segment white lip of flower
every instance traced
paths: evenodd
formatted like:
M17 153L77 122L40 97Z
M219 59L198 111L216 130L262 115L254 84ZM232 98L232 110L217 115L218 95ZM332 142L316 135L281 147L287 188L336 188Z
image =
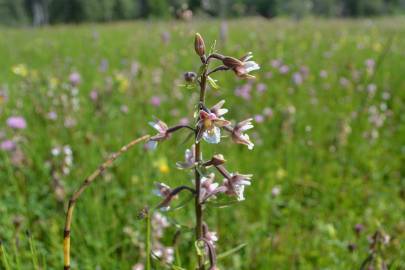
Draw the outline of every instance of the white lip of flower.
M218 116L214 113L201 110L200 113L200 119L197 125L199 129L199 131L197 135L197 142L202 138L207 142L212 144L216 144L220 142L221 135L220 128L226 126L230 124L230 122L222 118L216 117Z
M249 135L245 134L241 134L242 141L243 140L245 141L247 146L249 150L252 150L254 147L254 143L250 141Z
M260 68L260 67L256 62L252 61L246 61L248 62L244 62L244 67L247 73L250 73L252 71L261 69Z
M237 197L238 202L239 201L241 201L245 200L244 195L244 190L245 186L243 185L235 185L234 187L234 191Z
M213 144L218 144L220 141L221 135L220 128L216 127L213 127L212 129L204 131L203 135L203 139L207 142Z

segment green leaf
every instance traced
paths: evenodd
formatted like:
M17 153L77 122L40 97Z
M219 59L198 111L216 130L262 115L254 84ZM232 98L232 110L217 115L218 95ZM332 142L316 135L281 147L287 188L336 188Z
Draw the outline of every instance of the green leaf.
M179 87L184 88L186 88L188 90L192 90L196 88L197 84L195 83L189 83L185 84L180 84Z
M236 247L229 250L218 255L217 254L217 259L219 260L231 255L237 252L247 246L247 245L248 244L245 243L241 244L237 246Z
M179 266L173 265L171 265L171 268L175 270L186 270L186 269Z
M209 53L210 54L214 53L216 50L216 42L217 42L215 39L214 41L210 48Z
M240 202L236 200L230 200L232 201L216 202L208 202L210 205L211 206L219 208L226 208L238 203Z
M219 87L217 83L216 84L217 80L212 79L209 75L207 78L210 85L215 89L219 89Z
M204 243L202 241L198 240L194 242L196 250L198 256L203 256L204 254Z

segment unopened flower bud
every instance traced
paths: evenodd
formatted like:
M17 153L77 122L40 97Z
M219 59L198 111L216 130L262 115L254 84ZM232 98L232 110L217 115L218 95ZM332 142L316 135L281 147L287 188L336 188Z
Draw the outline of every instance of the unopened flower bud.
M232 69L240 66L243 66L243 62L238 59L234 58L235 57L226 56L223 60L223 64L227 67Z
M225 157L221 154L217 154L215 155L211 158L212 159L203 164L205 167L214 166L218 166L223 164L227 161L223 158Z
M205 55L205 45L204 41L202 37L199 33L196 33L195 38L195 50L198 56L199 55L201 57Z
M193 83L196 79L197 78L197 74L194 72L186 72L184 75L184 77L185 81L189 83Z

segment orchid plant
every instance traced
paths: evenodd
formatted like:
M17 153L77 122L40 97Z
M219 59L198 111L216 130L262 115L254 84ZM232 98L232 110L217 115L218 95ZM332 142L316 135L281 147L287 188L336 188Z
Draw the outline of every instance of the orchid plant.
M70 269L70 231L74 205L81 194L97 177L121 155L140 142L145 142L146 149L155 149L158 144L171 138L172 134L182 129L189 129L194 138L193 143L190 148L185 151L185 161L175 163L178 169L189 170L194 174L194 186L184 185L172 188L164 183L157 183L154 193L163 198L155 209L168 210L174 198L183 191L190 192L194 198L195 218L195 236L196 242L198 270L205 270L205 266L209 263L209 270L217 270L216 252L215 243L218 239L216 232L210 230L204 219L204 211L207 206L207 202L214 200L222 195L235 197L237 201L243 201L245 187L251 184L252 175L228 171L225 166L226 160L222 154L216 154L207 160L203 159L202 150L203 142L211 144L221 143L222 133L228 133L235 144L246 145L249 150L253 149L254 145L246 131L253 128L252 119L248 118L234 125L224 117L228 110L223 107L226 101L222 100L210 107L206 105L207 84L217 88L216 82L211 76L215 73L221 71L231 71L238 77L244 79L255 79L251 72L260 68L258 64L251 60L252 52L241 58L223 55L215 52L206 53L205 41L198 32L195 36L195 51L202 63L198 73L192 72L186 72L184 76L187 88L199 88L199 98L195 113L195 126L179 125L170 127L158 118L149 123L157 132L154 136L146 135L137 139L122 147L119 151L115 153L84 181L80 188L75 192L70 200L66 216L66 221L64 235L64 269ZM153 252L147 242L146 269L151 269L150 258ZM157 256L172 256L172 251L161 250L152 255ZM215 172L224 178L221 184L215 181ZM220 62L217 67L210 69L211 62ZM144 216L150 217L149 209L145 209ZM159 213L159 220L163 219Z

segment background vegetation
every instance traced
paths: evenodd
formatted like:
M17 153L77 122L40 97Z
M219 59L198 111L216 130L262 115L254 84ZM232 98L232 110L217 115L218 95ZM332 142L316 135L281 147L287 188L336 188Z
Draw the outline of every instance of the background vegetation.
M270 18L281 15L289 15L299 18L311 14L319 16L333 17L348 16L353 17L405 13L405 0L399 0L88 0L84 1L78 0L0 0L0 23L12 25L36 25L62 23L71 23L95 21L102 22L143 18L168 18L172 17L189 19L191 10L196 16L209 17L238 17L246 15L259 15Z
M405 269L404 173L405 93L404 69L405 23L404 18L369 20L286 20L242 19L230 21L153 23L147 22L47 27L35 29L0 29L0 140L2 144L0 157L0 269L61 269L64 214L68 196L103 159L133 138L153 131L146 124L155 115L170 124L191 120L197 93L180 87L183 72L199 68L193 48L194 32L201 32L210 45L215 40L223 53L240 56L251 50L262 67L255 82L236 81L231 74L217 74L221 90L209 90L208 105L225 98L231 120L255 117L254 150L249 152L246 147L226 144L220 147L205 145L205 158L216 152L226 153L229 169L254 174L254 182L246 191L246 202L224 208L211 208L206 221L219 233L218 252L224 252L246 242L246 247L219 261L222 269L358 269L369 254L369 239L377 229L384 233L386 243L377 255L394 269ZM76 208L72 231L73 269L129 269L142 260L145 226L137 214L146 205L154 205L160 200L151 193L154 181L164 181L173 186L187 181L192 177L175 168L174 161L182 160L185 134L176 134L172 140L162 143L154 153L140 147L124 156L83 195ZM183 225L178 248L183 260L177 264L191 270L194 260L191 231L195 217L191 206L167 213L172 222ZM27 127L20 129L12 128L7 121L12 116L23 116ZM171 245L173 229L165 235L165 244ZM10 148L3 142L11 139L16 145ZM154 261L155 269L163 269L162 265Z

